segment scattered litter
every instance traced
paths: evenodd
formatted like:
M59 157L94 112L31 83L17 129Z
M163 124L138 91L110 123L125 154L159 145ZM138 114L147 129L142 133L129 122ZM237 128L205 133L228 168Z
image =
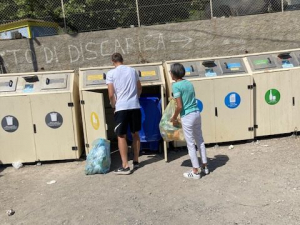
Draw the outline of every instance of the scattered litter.
M40 162L39 162L35 165L40 166L43 164Z
M219 147L219 145L217 143L214 147L215 149Z
M18 169L24 166L23 165L22 163L18 161L19 162L13 162L12 165L15 169Z
M55 184L56 182L56 180L53 180L48 182L46 183L50 185L52 184Z
M6 212L8 216L11 216L15 214L15 211L12 209L8 210Z
M260 145L263 147L268 147L270 145Z
M260 143L258 139L256 142L256 144L259 144Z
M227 148L230 150L234 148L234 147L235 146L231 145Z

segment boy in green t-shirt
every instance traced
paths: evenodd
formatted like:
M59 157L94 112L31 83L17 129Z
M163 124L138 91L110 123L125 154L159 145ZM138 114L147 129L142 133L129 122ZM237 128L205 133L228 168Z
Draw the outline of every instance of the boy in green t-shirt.
M172 86L173 92L173 97L176 99L177 107L171 121L175 127L178 122L177 118L180 112L182 125L187 146L192 163L193 169L183 174L183 176L187 178L198 179L201 177L199 171L200 167L199 162L197 155L195 143L200 147L201 156L202 162L201 171L205 174L209 174L209 170L207 166L207 161L205 144L203 139L201 127L201 118L199 109L196 101L194 88L191 82L182 78L185 76L185 69L182 64L176 63L172 65L170 71L172 78L175 82Z

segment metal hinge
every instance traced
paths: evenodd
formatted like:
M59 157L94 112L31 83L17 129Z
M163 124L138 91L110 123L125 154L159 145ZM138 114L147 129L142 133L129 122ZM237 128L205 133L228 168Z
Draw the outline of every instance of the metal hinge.
M88 143L85 144L85 145L88 149L90 147Z
M253 85L248 85L248 89L251 90L253 89Z
M86 101L82 100L79 102L83 105L86 103L84 102Z
M78 147L77 146L73 146L72 149L74 151L78 150Z
M258 125L254 125L254 129L258 129Z
M73 107L74 105L74 103L73 102L69 102L68 105L68 107Z
M248 130L249 131L254 131L254 128L253 127L249 127Z

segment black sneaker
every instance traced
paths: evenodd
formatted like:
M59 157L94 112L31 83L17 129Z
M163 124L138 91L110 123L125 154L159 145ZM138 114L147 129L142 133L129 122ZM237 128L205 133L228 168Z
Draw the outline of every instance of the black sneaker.
M139 162L137 162L133 161L133 169L138 169L139 167Z
M127 175L131 173L130 167L126 168L120 167L118 169L114 170L114 173L120 175Z

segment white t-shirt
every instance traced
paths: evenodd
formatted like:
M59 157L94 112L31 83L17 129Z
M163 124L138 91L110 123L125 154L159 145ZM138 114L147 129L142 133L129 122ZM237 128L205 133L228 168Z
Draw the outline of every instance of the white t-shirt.
M132 68L124 65L119 65L114 69L110 70L107 74L106 80L106 84L113 84L115 92L116 100L116 111L126 110L131 109L136 109L140 108L139 100L138 97L137 82L139 79L139 77L135 69Z

